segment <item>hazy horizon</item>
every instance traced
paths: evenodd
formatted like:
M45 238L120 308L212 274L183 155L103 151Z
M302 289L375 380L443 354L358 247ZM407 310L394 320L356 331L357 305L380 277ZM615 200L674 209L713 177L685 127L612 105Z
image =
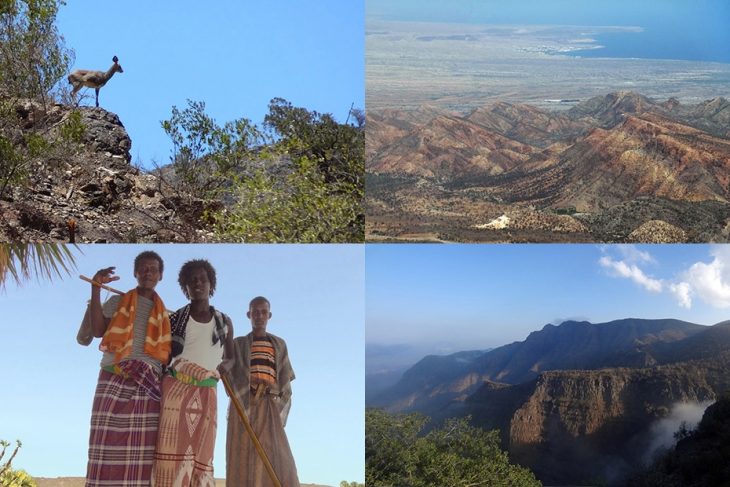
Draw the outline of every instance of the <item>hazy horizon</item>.
M730 42L730 33L727 28L727 22L730 17L730 4L721 0L703 0L692 2L677 0L645 0L639 3L629 0L617 0L609 2L587 2L579 0L523 0L512 3L499 2L492 0L477 2L469 0L457 0L446 3L435 0L367 0L365 16L366 21L381 20L468 24L608 26L639 26L650 35L637 40L637 48L643 49L652 48L674 51L682 55L670 59L681 59L730 62L730 52L725 48Z

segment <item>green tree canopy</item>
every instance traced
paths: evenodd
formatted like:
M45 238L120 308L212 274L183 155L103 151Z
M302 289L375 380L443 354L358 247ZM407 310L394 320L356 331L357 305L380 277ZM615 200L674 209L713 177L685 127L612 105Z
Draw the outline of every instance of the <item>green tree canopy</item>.
M470 426L467 419L448 419L441 428L434 429L424 435L420 434L429 419L419 414L390 415L379 409L367 409L366 414L366 485L376 487L418 487L437 486L464 487L537 486L541 485L530 471L522 467L510 464L507 454L500 449L498 431L487 431Z
M50 102L57 98L59 82L68 72L74 56L72 51L65 48L63 39L54 25L59 6L64 4L59 0L0 0L0 198L4 197L6 190L27 182L30 172L29 165L33 159L48 161L52 159L48 154L64 145L47 140L43 117L37 113L48 111ZM31 99L34 122L30 128L19 116L18 99ZM62 160L65 153L55 152L55 159Z
M74 57L73 51L66 49L62 38L55 27L55 20L59 7L65 3L58 0L0 0L0 87L8 94L13 96L46 100L54 87L68 72Z
M205 103L188 100L188 107L182 110L173 107L171 118L162 122L163 128L172 139L174 147L172 166L178 189L215 203L226 202L225 207L212 205L206 216L213 223L217 235L221 240L255 242L360 242L364 240L364 214L362 204L364 193L364 130L359 110L351 110L358 125L337 122L332 116L294 106L286 100L275 98L270 103L263 130L244 118L220 125L205 113Z

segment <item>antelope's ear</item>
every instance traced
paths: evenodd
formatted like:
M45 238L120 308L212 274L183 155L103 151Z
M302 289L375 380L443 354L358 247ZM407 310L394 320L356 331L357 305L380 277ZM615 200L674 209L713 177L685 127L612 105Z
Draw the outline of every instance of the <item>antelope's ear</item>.
M115 55L113 58L113 62L116 63L118 62L118 57Z

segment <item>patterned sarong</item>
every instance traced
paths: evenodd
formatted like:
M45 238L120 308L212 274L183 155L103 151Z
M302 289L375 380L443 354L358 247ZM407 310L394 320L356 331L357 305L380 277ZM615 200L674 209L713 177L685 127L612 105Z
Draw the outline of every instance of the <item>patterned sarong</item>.
M269 459L282 487L300 487L295 463L280 416L279 398L266 393L261 399L250 398L250 419L251 425ZM274 487L263 463L246 431L244 426L233 406L229 405L227 435L226 484L234 486Z
M157 434L160 408L159 395L159 380L152 366L140 361L133 360L121 363L117 374L101 369L92 409L91 424L86 483L86 487L107 486L149 486Z
M174 366L176 377L164 376L162 386L162 403L152 485L156 487L215 487L213 472L213 459L217 422L217 406L216 387L196 385L201 383L205 384L219 377L217 371L209 371L193 363L183 359L178 359Z

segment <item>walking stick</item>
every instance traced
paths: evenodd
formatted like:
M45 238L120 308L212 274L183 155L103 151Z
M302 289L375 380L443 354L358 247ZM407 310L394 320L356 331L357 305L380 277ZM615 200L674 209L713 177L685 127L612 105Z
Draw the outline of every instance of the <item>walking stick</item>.
M238 413L239 416L244 425L246 430L254 445L257 452L262 460L269 475L275 487L282 487L280 482L262 446L259 441L257 436L250 424L245 412L237 397L235 395L227 377L221 373L221 378L224 385L225 389Z
M251 426L244 410L234 393L226 376L220 375L226 391L238 413L239 416L244 425L246 430L254 445L257 452L262 460L267 471L275 487L282 487L280 482L256 434ZM123 296L124 292L97 282L90 278L80 275L80 279L104 289Z

